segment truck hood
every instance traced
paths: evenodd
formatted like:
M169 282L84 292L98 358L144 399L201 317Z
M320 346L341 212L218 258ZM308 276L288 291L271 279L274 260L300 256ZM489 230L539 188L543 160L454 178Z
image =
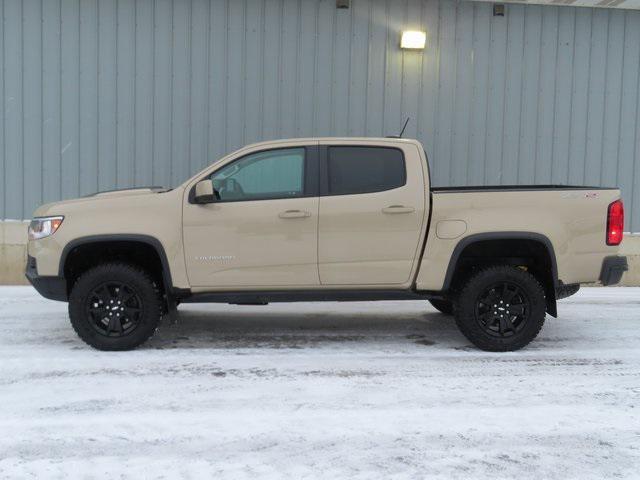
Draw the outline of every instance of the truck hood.
M160 186L146 186L144 187L139 187L123 189L118 189L98 192L88 195L83 198L94 197L118 197L130 195L136 195L154 193L163 193L172 189Z
M83 205L126 197L143 196L153 196L170 191L170 188L155 186L143 187L131 188L98 192L78 198L55 202L43 205L36 209L33 215L35 217L54 215L64 215L68 208L72 208L78 205Z

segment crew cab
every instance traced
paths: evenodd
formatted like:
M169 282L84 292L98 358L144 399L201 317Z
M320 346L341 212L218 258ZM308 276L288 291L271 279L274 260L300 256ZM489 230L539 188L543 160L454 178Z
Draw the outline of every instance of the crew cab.
M557 316L556 300L575 293L582 283L600 281L604 286L619 282L628 262L617 253L623 237L624 211L618 188L547 186L431 187L428 161L422 145L417 140L394 138L317 138L271 141L250 145L223 157L176 188L146 187L100 193L38 207L30 224L26 276L44 297L68 302L71 324L85 342L101 350L126 350L139 346L155 332L163 315L172 315L180 302L222 302L234 304L266 304L270 302L325 301L425 300L445 314L453 314L462 333L477 347L491 352L521 349L538 335L547 314Z

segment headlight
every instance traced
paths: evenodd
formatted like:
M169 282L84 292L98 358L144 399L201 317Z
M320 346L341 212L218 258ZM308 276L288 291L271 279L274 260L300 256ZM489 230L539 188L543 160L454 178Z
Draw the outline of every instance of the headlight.
M64 216L53 216L51 217L36 217L31 222L28 229L28 236L29 240L36 240L44 238L54 234L63 222Z

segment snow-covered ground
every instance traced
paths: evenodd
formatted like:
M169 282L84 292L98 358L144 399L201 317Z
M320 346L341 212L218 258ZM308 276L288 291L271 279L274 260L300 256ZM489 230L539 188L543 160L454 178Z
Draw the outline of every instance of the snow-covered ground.
M468 479L473 478L563 479L640 478L640 288L583 289L578 295L560 303L560 319L548 318L539 338L520 353L494 354L477 351L459 334L452 320L422 302L276 304L264 307L213 305L182 305L178 324L164 326L148 344L134 352L104 353L90 349L76 337L68 322L65 304L44 300L28 287L1 287L0 292L0 478L179 478L410 478Z

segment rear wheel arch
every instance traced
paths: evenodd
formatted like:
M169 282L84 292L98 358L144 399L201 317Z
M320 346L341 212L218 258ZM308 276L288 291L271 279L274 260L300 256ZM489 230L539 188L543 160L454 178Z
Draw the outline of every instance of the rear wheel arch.
M454 249L446 272L443 290L448 291L455 290L457 284L476 268L494 264L500 264L526 267L539 281L544 287L548 313L553 316L557 316L556 301L556 288L559 284L557 266L557 261L553 245L547 236L534 232L508 232L483 233L471 235L460 240Z

